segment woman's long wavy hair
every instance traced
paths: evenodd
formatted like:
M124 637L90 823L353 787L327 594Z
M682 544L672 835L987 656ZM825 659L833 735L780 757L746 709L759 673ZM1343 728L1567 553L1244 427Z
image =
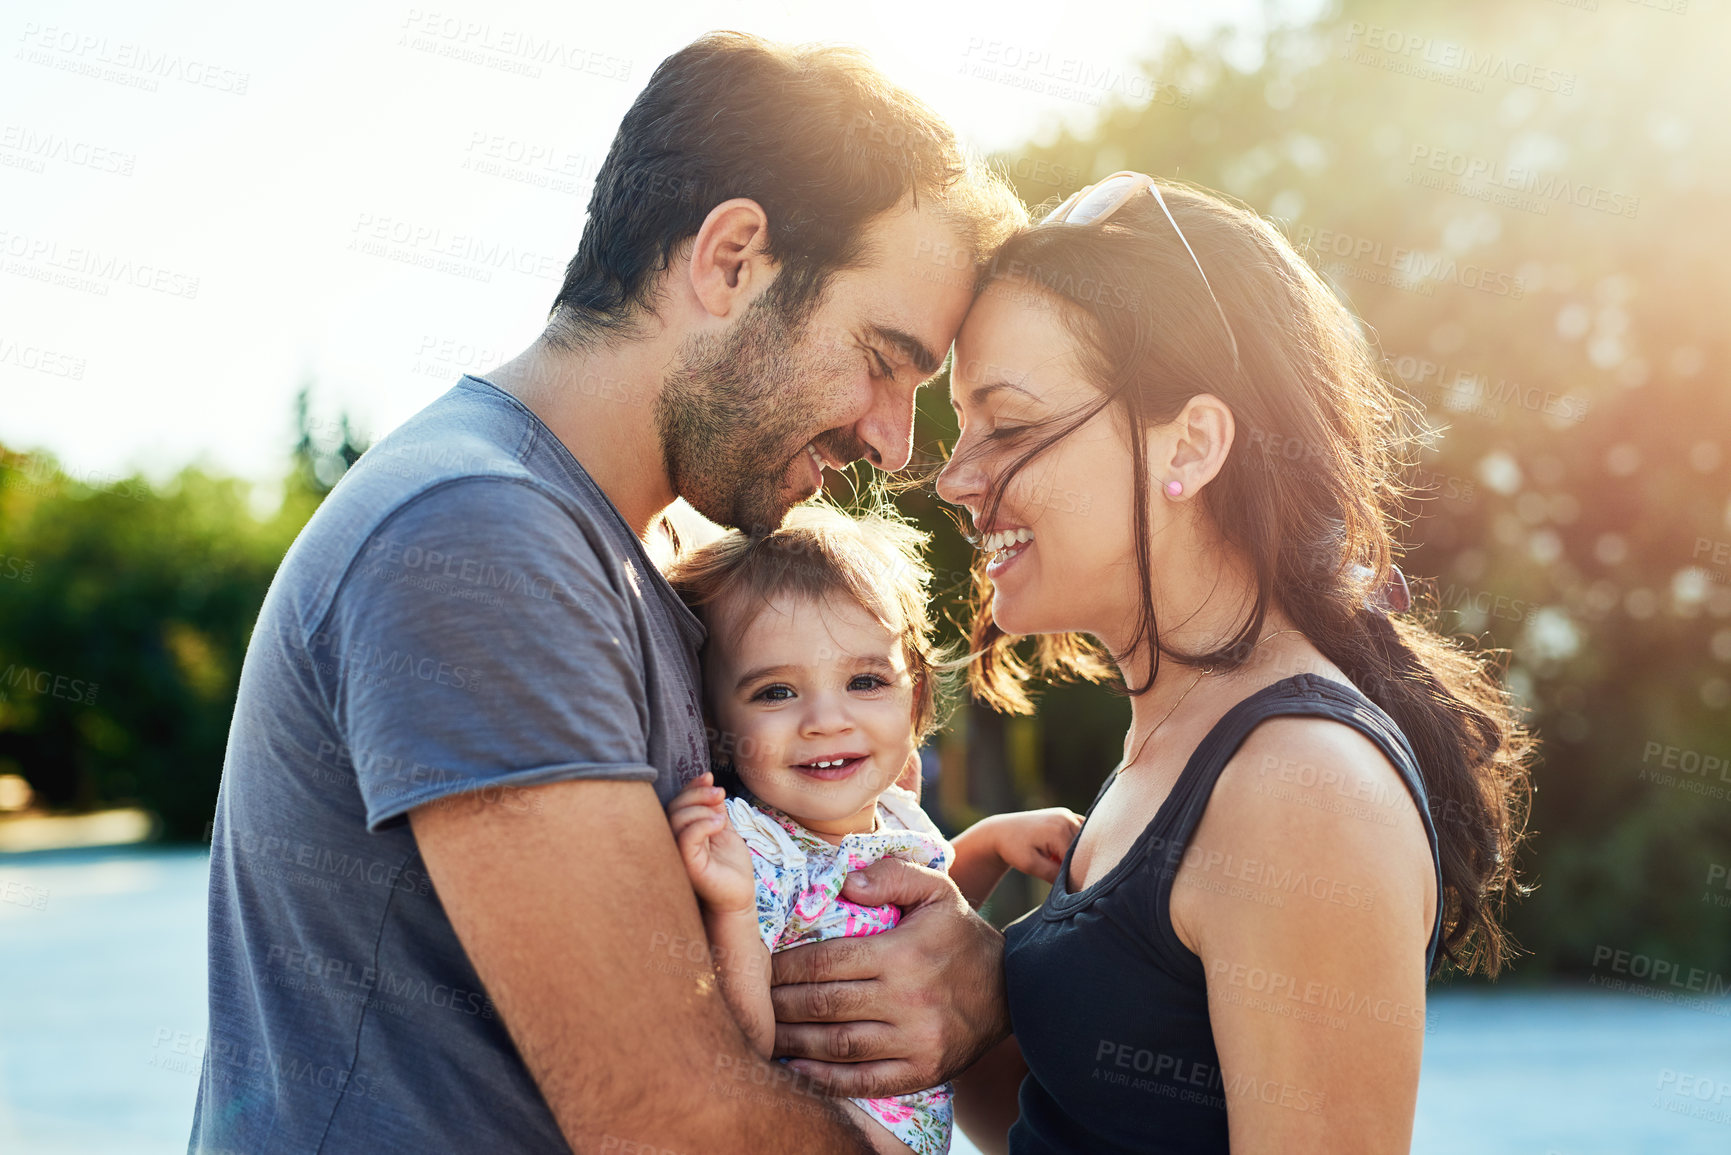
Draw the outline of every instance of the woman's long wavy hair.
M1506 896L1526 893L1513 868L1530 798L1528 763L1533 746L1491 655L1448 640L1412 614L1386 614L1366 604L1389 578L1411 489L1404 483L1423 433L1419 412L1389 385L1357 320L1276 229L1249 210L1205 192L1161 182L1167 204L1195 252L1195 262L1153 196L1138 195L1102 223L1035 225L1008 240L980 279L1057 309L1100 397L1025 439L998 478L983 523L990 525L1012 476L1111 404L1121 407L1134 463L1135 556L1140 590L1139 626L1125 654L1108 654L1079 634L1040 636L1030 661L993 619L983 556L973 570L971 687L977 697L1001 711L1030 712L1025 683L1035 676L1103 681L1133 695L1149 689L1163 655L1187 664L1230 670L1246 662L1275 601L1313 645L1400 725L1417 756L1437 833L1443 886L1442 957L1460 968L1495 974L1512 949L1497 921ZM1226 542L1248 559L1257 587L1253 607L1235 635L1212 653L1182 653L1162 642L1153 606L1149 512L1153 494L1143 432L1174 420L1190 397L1206 392L1220 398L1234 412L1236 436L1220 472L1194 499ZM1131 688L1118 684L1115 663L1145 648L1152 654L1148 684Z

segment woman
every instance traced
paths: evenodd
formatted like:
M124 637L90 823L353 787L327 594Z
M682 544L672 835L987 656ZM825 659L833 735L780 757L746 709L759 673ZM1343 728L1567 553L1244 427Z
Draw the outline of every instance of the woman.
M1410 416L1381 377L1359 326L1278 232L1253 214L1205 194L1122 172L1084 191L1002 249L957 340L951 392L962 430L937 492L969 513L981 551L970 684L987 703L1025 713L1024 680L1037 673L1121 680L1134 705L1123 761L1102 787L1045 903L1007 929L1005 961L1015 1035L958 1083L957 1119L984 1150L1016 1152L1406 1152L1410 1139L1424 1034L1424 984L1441 960L1494 973L1506 951L1494 914L1512 879L1530 743L1484 663L1405 617L1405 585L1392 565L1400 470L1412 445ZM1019 661L1010 645L1037 634L1037 661Z

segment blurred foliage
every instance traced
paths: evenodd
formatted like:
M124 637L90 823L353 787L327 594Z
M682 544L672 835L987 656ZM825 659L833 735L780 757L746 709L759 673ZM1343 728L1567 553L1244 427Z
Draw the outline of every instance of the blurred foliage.
M1528 951L1515 977L1589 972L1596 947L1642 952L1721 974L1731 971L1731 913L1704 898L1711 865L1731 863L1731 770L1703 770L1702 758L1731 759L1731 399L1727 327L1731 131L1722 112L1727 13L1616 2L1469 0L1441 7L1349 0L1308 25L1277 28L1255 44L1233 37L1163 44L1145 65L1155 98L1133 105L1107 100L1090 130L1058 132L998 160L1030 204L1052 203L1078 184L1126 167L1220 188L1280 224L1350 303L1438 431L1422 465L1431 491L1404 534L1409 575L1428 575L1428 603L1440 627L1510 651L1510 678L1544 740L1525 871L1540 889L1508 915ZM0 773L22 773L53 808L139 801L162 814L172 837L197 838L209 820L244 646L275 565L320 498L363 449L345 425L312 430L302 395L299 438L280 510L259 519L242 484L189 469L160 490L137 480L85 485L40 456L0 455L0 683ZM1005 805L1086 804L1121 753L1127 705L1092 686L1049 689L1036 719L1007 721L973 707L958 712L943 745L938 803L953 822ZM945 614L957 618L970 555L928 490L898 499L930 529ZM955 436L942 382L921 395L918 440L931 451Z
M1731 139L1721 101L1731 87L1717 54L1731 39L1731 11L1690 6L1684 15L1641 4L1488 0L1429 6L1349 0L1306 26L1278 28L1256 44L1226 34L1206 43L1169 42L1146 62L1142 104L1109 103L1087 131L1066 131L994 159L1030 205L1052 204L1079 185L1125 168L1222 189L1277 223L1354 308L1437 434L1421 465L1429 497L1414 507L1403 568L1430 579L1424 591L1438 628L1510 651L1510 680L1543 740L1525 869L1539 889L1507 914L1529 957L1515 964L1515 976L1589 972L1597 946L1647 953L1723 975L1731 970L1731 914L1708 898L1714 864L1731 863L1731 769L1705 769L1707 757L1731 761L1731 537L1731 350L1728 337ZM1127 710L1095 689L1049 691L1038 714L1041 789L1021 798L1084 808L1119 755ZM922 444L955 437L943 382L921 401ZM940 532L936 548L956 605L965 546ZM928 496L914 493L903 504L924 520L939 516ZM991 726L970 710L965 725Z
M248 485L188 468L159 489L136 477L119 481L70 478L48 457L0 450L0 774L22 774L48 810L142 803L160 815L169 838L198 839L211 818L242 661L265 591L286 549L321 499L361 451L345 421L329 432L310 428L304 389L295 406L301 431L280 505L270 517L255 517Z

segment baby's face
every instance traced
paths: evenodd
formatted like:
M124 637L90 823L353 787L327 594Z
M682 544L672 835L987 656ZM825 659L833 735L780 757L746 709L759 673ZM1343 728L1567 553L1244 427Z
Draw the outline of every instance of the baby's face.
M709 698L718 728L729 739L740 778L757 797L791 815L814 832L833 836L872 829L876 799L897 778L913 751L914 686L899 637L850 599L838 597L819 602L783 595L765 605L732 646L721 645L734 627L726 618L744 608L721 604L712 618L712 644L705 673Z

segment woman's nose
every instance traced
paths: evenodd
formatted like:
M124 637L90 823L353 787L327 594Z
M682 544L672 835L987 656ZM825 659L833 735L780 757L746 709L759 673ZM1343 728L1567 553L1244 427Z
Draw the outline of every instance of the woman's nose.
M951 456L937 474L934 485L938 496L947 503L968 508L970 513L974 512L975 501L983 492L983 472L962 453L952 450Z

